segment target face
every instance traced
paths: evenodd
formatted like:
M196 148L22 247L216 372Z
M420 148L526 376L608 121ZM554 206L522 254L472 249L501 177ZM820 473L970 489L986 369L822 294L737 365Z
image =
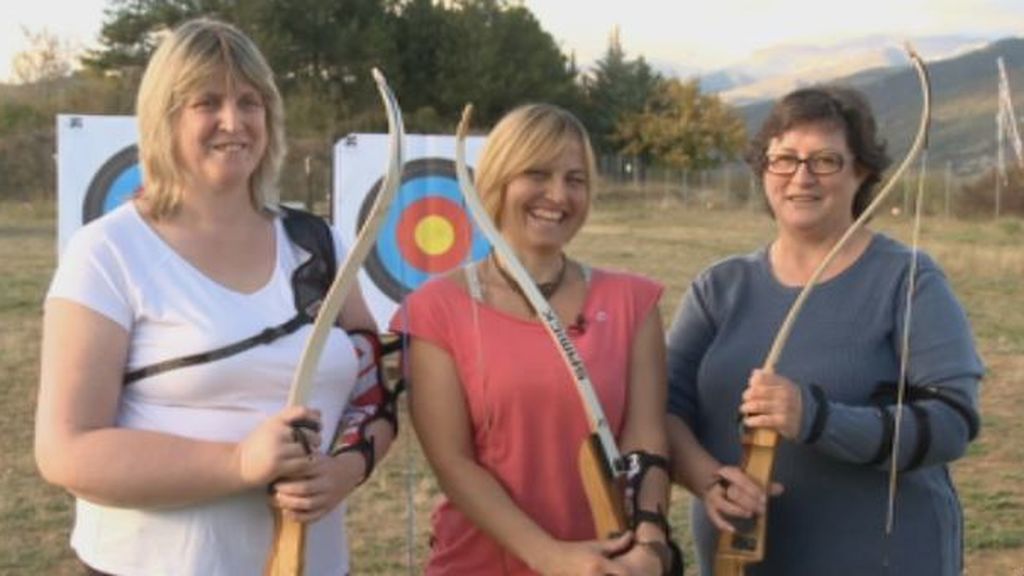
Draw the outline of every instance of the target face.
M98 171L88 187L83 204L81 222L85 224L109 212L136 194L141 189L141 175L138 164L138 151L137 146L133 144L122 149L105 162Z
M403 180L374 248L363 267L377 287L395 302L399 301L433 276L482 258L489 252L489 244L475 227L464 205L455 174L454 164L450 159L436 158L422 158L406 164L403 171ZM360 208L358 224L360 230L367 218L383 182L381 177L365 197Z

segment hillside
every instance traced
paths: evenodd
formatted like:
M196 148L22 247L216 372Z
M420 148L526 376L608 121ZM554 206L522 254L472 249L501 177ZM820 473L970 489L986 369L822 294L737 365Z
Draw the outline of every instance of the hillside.
M701 76L702 89L717 92L724 101L739 106L777 97L803 85L858 73L865 70L898 66L907 60L900 46L909 38L903 36L876 34L867 36L814 44L781 44L758 50L749 57L725 69ZM909 39L916 48L931 60L939 60L953 57L984 46L999 37L985 38L973 35L936 35L932 36L916 36Z
M933 166L944 166L948 160L956 174L963 176L973 176L992 164L995 151L995 120L998 82L997 57L1002 56L1005 62L1018 119L1024 118L1024 38L1008 38L956 57L929 64L933 94L933 120L928 162ZM878 117L882 133L889 142L891 154L897 159L905 152L916 128L920 112L920 93L915 73L909 64L898 68L868 70L835 80L861 88L870 100ZM772 103L763 101L740 108L751 133L758 128Z

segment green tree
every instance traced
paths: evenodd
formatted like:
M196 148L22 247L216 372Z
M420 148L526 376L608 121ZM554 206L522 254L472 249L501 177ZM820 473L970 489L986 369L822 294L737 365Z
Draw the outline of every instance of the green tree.
M291 116L300 131L325 127L334 137L351 130L382 129L385 121L379 107L370 69L380 67L393 83L398 59L394 36L395 22L387 1L380 0L264 0L255 14L251 32L277 74L282 91L296 104L289 112L307 111L303 116Z
M692 170L712 168L734 158L742 151L746 138L744 123L737 113L715 95L702 94L697 79L685 81L671 79L660 81L641 111L625 114L616 125L613 138L623 153L637 156L647 163L656 163L671 167Z
M290 132L313 137L336 137L353 130L382 130L385 124L369 71L373 66L383 69L407 111L410 130L437 130L453 126L465 102L473 102L477 109L477 126L484 127L510 108L525 101L550 101L571 107L580 100L575 67L526 7L507 0L292 0L112 0L101 34L102 47L87 56L89 68L123 78L137 78L161 34L185 19L204 14L233 22L254 38L275 71L287 104Z
M100 47L86 52L81 61L84 68L95 76L105 78L108 84L115 85L118 92L124 94L118 107L128 113L134 108L134 97L147 62L163 35L182 21L199 16L209 16L236 23L246 29L253 18L249 16L262 0L108 0L108 5L104 12L105 18L99 34Z
M248 4L244 2L237 3L230 0L110 0L105 12L105 18L100 31L100 48L88 52L82 60L86 67L105 75L116 74L138 77L160 39L160 35L184 20L202 15L217 16L230 20L230 16L237 10L235 4Z
M443 85L442 63L445 51L451 49L455 43L449 38L454 32L450 17L444 7L431 0L409 0L400 6L395 24L395 39L399 71L389 71L393 76L395 90L401 97L403 107L415 117L437 117L442 104L438 97L439 87ZM427 130L440 128L430 125Z
M406 6L417 19L406 22L407 36L398 40L403 46L403 77L420 81L424 85L407 85L408 90L424 90L422 106L434 108L442 116L456 120L466 102L474 102L477 116L476 126L485 126L496 120L511 107L529 101L545 101L568 105L576 95L575 70L550 35L542 29L533 14L524 7L499 0L459 0L446 5L437 5L438 14L429 19L424 2L412 2ZM423 21L432 24L432 28L416 25ZM424 68L433 78L425 78Z
M616 137L617 126L625 115L640 113L661 79L646 62L643 57L628 59L620 40L618 30L614 29L611 33L607 50L602 58L597 61L591 75L584 80L584 88L586 95L586 104L582 114L598 150L606 153L621 152L620 143Z

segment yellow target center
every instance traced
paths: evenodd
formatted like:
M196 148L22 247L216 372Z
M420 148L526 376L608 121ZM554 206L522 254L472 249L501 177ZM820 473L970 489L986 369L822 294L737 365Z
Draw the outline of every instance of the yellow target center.
M454 228L447 219L436 215L431 215L422 218L415 228L415 241L418 247L425 253L431 256L441 255L448 251L454 243L455 237Z

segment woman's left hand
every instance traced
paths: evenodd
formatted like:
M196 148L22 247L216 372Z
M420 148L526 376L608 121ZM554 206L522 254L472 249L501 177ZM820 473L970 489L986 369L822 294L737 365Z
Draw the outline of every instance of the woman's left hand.
M744 416L743 422L746 427L760 427L773 429L786 438L792 440L799 434L802 418L803 409L800 389L790 380L780 375L756 369L752 373L747 387L742 396L740 411Z
M270 495L272 505L282 510L285 516L302 523L314 522L332 510L352 492L362 480L364 472L363 456L356 452L343 454L333 457L315 451L310 457L312 461L310 473L302 477L284 478L274 483L274 493Z

